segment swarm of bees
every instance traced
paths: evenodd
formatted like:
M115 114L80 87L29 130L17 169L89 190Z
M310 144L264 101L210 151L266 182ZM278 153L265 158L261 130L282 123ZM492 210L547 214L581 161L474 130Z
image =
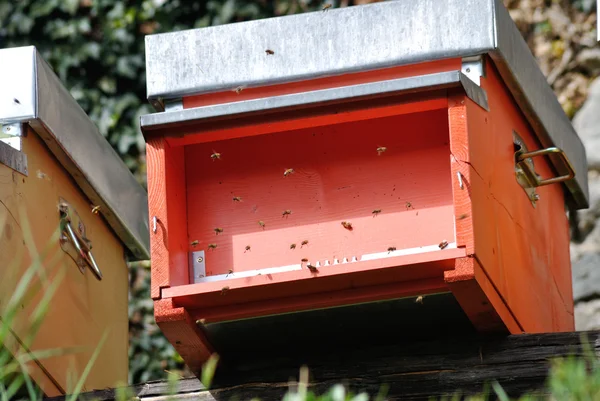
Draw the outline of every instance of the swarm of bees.
M440 249L444 249L448 246L448 242L444 240L445 241L443 241L438 245Z
M285 178L286 177L289 175L293 174L295 172L293 168L288 168L290 169L286 169L283 174Z
M220 228L218 227L214 229L214 230L217 236L219 233L223 233L224 229L223 231L223 228Z
M341 224L344 228L348 230L352 230L353 228L352 224L350 222L346 221L342 221Z

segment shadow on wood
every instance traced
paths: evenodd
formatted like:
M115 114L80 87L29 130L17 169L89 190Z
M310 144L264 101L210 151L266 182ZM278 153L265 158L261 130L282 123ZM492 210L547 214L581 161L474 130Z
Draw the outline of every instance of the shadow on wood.
M486 382L497 380L510 395L517 396L526 392L543 391L549 370L549 360L561 356L583 356L582 336L586 336L588 342L597 355L600 350L600 331L560 333L515 335L501 338L468 338L431 341L392 346L350 349L346 353L328 354L324 353L301 357L287 357L258 359L252 364L241 365L233 369L219 371L215 377L214 389L207 392L196 378L187 378L179 381L177 395L172 399L216 400L223 401L232 399L245 400L257 397L264 401L280 400L292 383L298 379L299 367L305 362L310 370L311 390L321 394L338 383L346 384L354 391L365 391L374 397L384 383L389 385L388 400L425 400L460 390L464 394L480 393ZM141 400L167 396L168 383L164 380L132 386L130 391ZM79 399L105 401L115 400L115 389L106 389L83 394ZM54 397L47 401L63 401L65 397Z

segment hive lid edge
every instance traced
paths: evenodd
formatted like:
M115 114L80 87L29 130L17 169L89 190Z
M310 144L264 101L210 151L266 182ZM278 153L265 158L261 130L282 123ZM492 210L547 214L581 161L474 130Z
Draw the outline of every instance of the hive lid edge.
M51 68L41 56L34 45L0 49L0 57L11 62L0 63L0 82L11 82L9 89L0 95L0 104L13 104L14 93L20 94L19 105L30 113L19 112L18 108L6 109L0 113L0 124L17 123L28 123L46 144L52 153L92 203L101 206L100 212L133 258L137 260L149 260L149 243L147 194L112 147L100 133L95 125L67 90ZM30 92L31 96L22 96Z

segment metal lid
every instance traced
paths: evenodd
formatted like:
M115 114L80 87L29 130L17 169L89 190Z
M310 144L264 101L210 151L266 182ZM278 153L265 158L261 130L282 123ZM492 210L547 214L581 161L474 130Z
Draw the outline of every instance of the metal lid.
M462 58L466 61L472 57L489 54L543 146L561 148L574 167L575 177L565 183L572 205L579 209L588 207L587 163L584 147L560 105L517 28L500 0L398 0L211 27L146 36L147 97L158 111L163 111L165 101L188 95L233 90L238 87L263 86L450 58ZM559 173L565 173L564 163L557 159L550 159ZM142 115L142 126L151 130L151 122ZM278 57L265 57L265 49L272 49Z
M124 163L83 110L62 84L51 68L41 57L34 46L0 49L0 124L13 126L17 131L23 122L29 124L47 144L50 150L93 204L100 206L99 211L136 260L149 259L149 235L147 194L143 188L136 180Z

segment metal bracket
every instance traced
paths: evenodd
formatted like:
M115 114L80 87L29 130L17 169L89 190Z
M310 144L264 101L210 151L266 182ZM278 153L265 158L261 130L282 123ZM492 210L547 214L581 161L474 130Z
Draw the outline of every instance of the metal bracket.
M483 77L485 78L485 64L483 56L479 55L479 56L470 57L466 57L462 59L461 72L469 78L473 82L478 86L480 86L480 78Z
M525 190L534 208L536 203L540 198L534 189L540 186L550 185L567 181L573 179L575 175L574 169L564 152L560 149L556 147L551 147L534 151L529 151L522 139L514 130L513 133L513 140L515 147L515 170L517 181ZM557 154L562 160L568 171L568 174L557 177L543 179L540 175L535 172L535 168L533 160L534 157L549 155Z
M91 241L87 238L85 225L76 211L62 198L59 198L59 205L61 235L59 239L61 248L65 252L74 260L82 274L83 274L87 265L98 280L102 280L102 274L91 252L92 246Z
M190 279L190 283L196 283L206 276L205 251L200 249L199 251L189 252L189 265Z

